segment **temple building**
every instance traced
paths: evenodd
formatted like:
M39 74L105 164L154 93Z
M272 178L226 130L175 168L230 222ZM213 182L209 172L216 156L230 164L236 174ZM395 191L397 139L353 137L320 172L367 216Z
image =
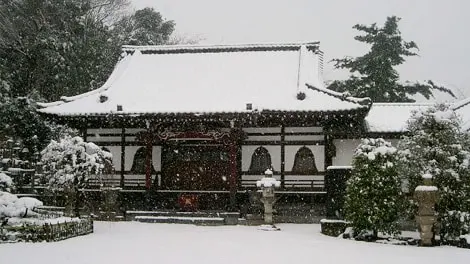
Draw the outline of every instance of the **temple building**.
M40 113L61 120L80 130L86 141L93 142L112 152L115 172L107 178L109 184L119 186L128 192L145 192L150 190L167 201L189 193L200 196L200 201L212 202L222 197L226 198L222 203L235 207L246 198L246 192L256 189L256 182L269 167L274 173L274 177L281 181L279 192L288 195L312 195L325 193L325 175L329 166L350 166L353 151L362 137L379 136L397 141L405 130L406 121L414 110L427 108L429 104L392 103L374 104L367 98L356 98L326 89L322 77L323 55L318 42L305 43L221 45L124 46L122 58L101 88L72 97L62 97L60 101L41 104Z

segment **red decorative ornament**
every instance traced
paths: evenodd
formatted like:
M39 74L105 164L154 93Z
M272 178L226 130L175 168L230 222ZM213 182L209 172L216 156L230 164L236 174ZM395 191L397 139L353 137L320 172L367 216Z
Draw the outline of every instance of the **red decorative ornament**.
M178 199L178 203L182 211L197 211L198 205L198 196L194 194L181 194Z

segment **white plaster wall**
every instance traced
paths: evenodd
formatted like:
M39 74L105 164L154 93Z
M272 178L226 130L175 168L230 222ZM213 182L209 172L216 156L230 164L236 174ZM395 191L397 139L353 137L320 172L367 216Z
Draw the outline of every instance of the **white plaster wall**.
M125 171L127 171L131 170L134 158L135 155L138 149L142 147L143 146L126 146L125 149Z
M113 166L116 171L120 171L121 167L121 146L101 146L107 148L111 153L113 157L112 158Z
M323 128L321 127L286 127L285 130L286 133L290 133L307 132L322 132L323 130Z
M256 128L250 127L248 128L243 128L243 132L244 131L247 133L279 133L281 132L281 128L279 127L268 127Z
M324 135L286 135L285 138L286 141L323 141L324 139Z
M155 170L157 171L161 171L161 163L162 147L160 146L154 146L152 150L152 162Z
M262 146L268 150L270 155L271 155L271 160L274 171L275 170L279 171L280 169L281 159L280 155L281 153L280 149L281 150L280 146L272 145L244 145L246 146L242 146L242 171L248 171L250 166L251 160L251 158L254 152L258 147Z
M359 139L336 139L333 141L336 148L336 157L333 158L333 165L336 166L347 166L351 165L352 161L352 158L355 150L360 143L362 141ZM399 139L386 139L386 140L391 142L393 146L397 147L399 142Z
M324 146L322 145L309 145L305 146L308 147L312 152L314 154L316 166L319 172L320 171L324 171L325 158L324 151ZM294 163L295 157L295 155L299 149L303 147L305 145L297 145L293 146L285 146L285 171L291 171Z
M125 161L125 170L127 171L131 170L134 159L134 157L138 149L142 147L143 146L126 146ZM152 163L156 171L161 171L161 156L162 150L161 146L154 146L152 150Z
M136 137L134 136L126 136L125 139L126 142L135 142L136 141Z
M104 136L97 135L93 136L88 136L87 139L88 142L120 142L121 140L121 136Z
M275 135L271 136L248 136L247 141L280 141L281 137L280 135L278 136L274 136Z
M88 130L87 128L87 133L90 134L116 134L120 135L121 133L121 129L119 128L89 128Z
M336 139L332 141L334 142L333 143L336 147L336 157L333 157L332 164L335 166L347 166L351 165L352 159L352 158L354 151L360 143L362 141L359 139Z

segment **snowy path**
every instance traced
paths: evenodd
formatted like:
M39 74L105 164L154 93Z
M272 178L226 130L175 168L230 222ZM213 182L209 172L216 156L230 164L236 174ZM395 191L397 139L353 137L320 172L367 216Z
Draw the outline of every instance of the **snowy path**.
M0 244L0 264L28 263L43 264L95 264L169 263L290 263L346 263L350 264L359 263L430 263L470 263L470 250L450 247L424 248L375 244L343 240L324 236L319 233L319 225L297 225L289 224L279 225L283 230L279 232L269 232L257 230L257 227L237 226L200 227L200 226L168 224L147 224L132 222L109 223L105 222L95 222L95 234L54 243L32 243Z

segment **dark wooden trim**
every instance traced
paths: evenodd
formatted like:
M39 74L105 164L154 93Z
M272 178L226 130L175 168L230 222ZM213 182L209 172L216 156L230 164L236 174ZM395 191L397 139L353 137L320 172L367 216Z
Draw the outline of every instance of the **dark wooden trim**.
M328 167L332 165L333 156L332 155L332 149L334 146L332 140L332 139L329 135L325 134L325 140L324 155L325 159L324 164L324 170L326 171Z
M285 141L285 145L324 145L324 140L312 140L302 141L296 140L294 141ZM281 140L261 141L263 140L257 141L249 140L251 141L243 141L242 140L241 145L280 145ZM102 146L121 146L122 142L120 141L96 141L95 144ZM144 143L138 141L134 141L132 142L126 141L124 146L144 146ZM161 144L153 144L153 146L161 146ZM204 142L200 142L198 143L202 143Z
M146 139L145 150L146 155L145 158L145 176L146 174L145 180L146 178L145 183L146 189L149 190L151 186L152 172L152 161L153 157L152 156L153 148L152 139L149 135Z
M281 139L280 143L281 149L281 161L281 172L280 170L281 176L281 188L284 189L285 185L284 181L285 179L285 126L283 125L281 125Z
M124 175L143 175L141 176L145 177L145 173L135 173L131 171L127 170L128 171L124 171ZM151 175L157 175L161 174L161 171L153 171L153 174ZM115 173L116 174L121 174L121 171L116 170Z
M125 128L123 127L121 131L121 140L120 145L121 143L121 162L120 175L121 179L120 180L120 185L122 189L124 186L124 180L125 162L125 146L126 146L125 142L126 138L125 133Z
M324 140L311 140L309 141L284 141L284 145L324 145ZM275 141L244 141L243 140L242 145L279 145L281 144L281 140L277 140Z
M334 132L330 135L335 139L359 139L368 137L369 138L399 139L403 136L409 134L406 132L383 132L379 133L377 132L371 133L373 132L357 132L353 133L343 132Z
M295 172L289 171L285 171L284 174L286 176L291 176L295 175L302 176L319 176L324 175L327 173L324 171L318 171L317 173L313 174L303 174ZM264 173L257 171L256 172L250 171L242 171L241 174L241 176L246 175L260 175L260 176L264 175ZM279 171L273 171L273 174L274 176L281 175L281 172Z
M87 137L88 136L94 137L97 134L101 137L115 137L122 136L122 132L118 132L116 133L87 133ZM125 133L125 136L137 136L137 133Z
M121 146L122 144L122 140L120 141L111 141L113 142L107 141L95 141L94 143L101 146ZM124 141L124 146L144 146L144 143L136 141L132 142L130 142L126 141L125 143ZM156 146L160 146L158 145L153 145Z
M80 132L80 134L81 134L84 141L87 142L87 137L86 128L82 128Z
M309 136L322 135L325 133L323 132L283 132L288 136ZM280 136L282 132L276 133L265 133L257 132L255 133L245 132L247 136Z

